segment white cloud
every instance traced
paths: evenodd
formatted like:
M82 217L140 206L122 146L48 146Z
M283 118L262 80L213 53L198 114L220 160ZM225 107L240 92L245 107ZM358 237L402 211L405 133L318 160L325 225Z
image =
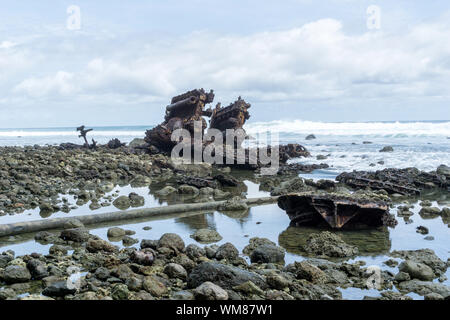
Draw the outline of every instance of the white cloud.
M195 87L214 88L220 96L230 100L240 94L254 101L285 101L335 99L354 99L423 96L448 96L448 88L442 84L450 83L450 44L443 40L450 39L450 28L447 22L419 25L401 34L386 34L380 31L356 35L344 33L341 22L331 19L323 19L290 30L231 36L197 33L180 38L173 38L151 43L142 37L140 44L121 42L109 43L111 52L96 51L95 43L87 38L87 47L92 44L92 50L80 50L79 62L82 68L74 68L70 62L64 63L64 50L59 51L60 67L57 71L46 71L46 65L41 65L38 73L44 76L27 76L15 85L14 92L32 97L44 97L81 95L93 99L107 95L146 99L168 98L173 94ZM0 50L0 66L7 63Z

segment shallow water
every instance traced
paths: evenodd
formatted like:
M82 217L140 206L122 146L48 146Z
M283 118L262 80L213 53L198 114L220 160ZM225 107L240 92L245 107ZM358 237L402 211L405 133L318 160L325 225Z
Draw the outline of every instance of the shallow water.
M312 228L297 228L289 227L289 217L275 204L252 207L249 211L228 213L215 212L177 215L167 218L155 218L138 221L125 221L121 224L110 224L91 227L91 233L107 240L107 231L110 226L117 225L136 232L132 237L140 240L145 239L158 239L162 234L170 232L180 235L186 244L195 243L203 247L190 237L197 229L208 228L217 230L224 238L217 245L229 242L233 243L241 253L251 237L264 237L273 241L286 249L286 255L285 260L287 264L307 258L301 247L308 235L320 231ZM429 248L435 251L438 256L445 261L449 258L449 246L450 236L448 227L440 217L432 219L423 219L418 213L420 206L415 202L414 214L408 222L401 218L397 218L399 224L394 228L382 228L374 230L344 231L338 232L347 243L358 246L360 255L348 261L364 261L367 266L374 265L378 266L382 269L396 273L398 269L386 266L382 263L389 259L388 253L394 250L412 250L424 248ZM28 254L32 252L47 253L51 245L43 245L35 242L30 234L9 239L0 239L0 251L11 249L18 255ZM145 196L146 206L156 206L165 204L152 196L147 188L133 188L127 186L118 188L121 194L127 194L132 191ZM365 295L378 296L380 292L348 288L342 290L343 298L354 299L362 299ZM267 196L267 192L259 191L258 185L249 181L245 181L248 197ZM432 241L423 240L425 236L415 233L418 225L429 227L430 234L436 238ZM22 221L25 216L32 221L40 216L37 212L33 212L31 216L20 214L16 216L4 217L12 221ZM59 213L52 216L74 216L84 213L93 213L84 206L67 214ZM449 199L446 194L434 195L440 202L434 201L432 205L440 207L444 204L448 204ZM115 207L111 206L94 211L97 212L113 211ZM113 242L118 246L123 247L122 242ZM145 226L150 226L151 230L143 230ZM421 299L416 295L410 295L414 298ZM394 207L391 212L397 214ZM450 270L446 276L450 277ZM448 279L445 284L450 284ZM139 243L133 246L139 247Z

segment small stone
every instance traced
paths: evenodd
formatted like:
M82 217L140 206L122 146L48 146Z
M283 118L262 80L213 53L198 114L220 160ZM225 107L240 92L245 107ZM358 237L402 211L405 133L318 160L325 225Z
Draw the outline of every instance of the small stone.
M217 242L221 240L222 240L222 236L215 230L207 229L200 229L195 232L195 233L191 235L191 239L192 238L201 243L210 243Z
M183 280L186 280L187 276L187 272L184 267L180 265L175 263L170 263L166 265L163 272L169 276L171 278L175 278Z
M208 281L203 283L195 289L194 290L194 295L196 299L203 300L228 300L228 294L225 290L211 282Z

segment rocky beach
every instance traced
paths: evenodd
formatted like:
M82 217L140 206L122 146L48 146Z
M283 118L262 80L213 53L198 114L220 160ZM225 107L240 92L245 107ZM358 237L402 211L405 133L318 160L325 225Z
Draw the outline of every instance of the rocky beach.
M50 146L1 147L0 220L3 224L58 218L65 219L63 228L27 233L18 232L0 239L0 299L133 300L173 299L180 300L252 300L256 299L281 300L306 299L311 300L370 299L404 300L415 299L441 300L450 298L448 275L448 227L450 220L448 190L450 178L450 169L443 164L430 173L414 169L392 171L361 172L335 180L302 178L302 174L308 174L327 166L287 162L282 164L277 175L264 177L258 171L206 164L192 165L174 163L169 156L159 152L146 152L147 144L143 139L136 139L126 145L114 143L102 145L92 149L73 144ZM296 226L276 204L262 205L247 205L244 200L251 197L276 197L293 193L308 197L316 197L385 203L392 223L372 228L356 226L347 230L335 230L322 226ZM76 216L83 215L189 203L208 203L216 201L224 202L217 210L175 216L165 222L155 218L85 226ZM360 184L368 179L375 180L380 176L392 178L382 184ZM409 236L412 240L414 249L397 239ZM173 228L178 223L189 227L181 229ZM355 185L355 175L362 179ZM375 270L372 265L379 265L379 273Z

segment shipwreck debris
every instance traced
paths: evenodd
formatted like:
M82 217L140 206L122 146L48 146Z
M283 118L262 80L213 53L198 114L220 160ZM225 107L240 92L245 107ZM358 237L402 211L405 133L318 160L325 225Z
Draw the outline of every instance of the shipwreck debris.
M177 142L171 140L171 136L174 130L179 129L187 129L193 138L196 129L194 125L196 121L202 121L201 133L201 137L203 136L203 132L207 126L206 122L203 118L203 116L210 116L212 112L211 110L204 110L205 105L213 102L214 98L213 89L207 94L204 89L195 89L174 97L171 99L171 104L166 107L166 112L164 122L152 129L146 131L145 141L163 151L170 152Z
M320 226L325 224L334 229L339 229L344 227L359 226L377 227L382 226L395 226L397 222L394 217L390 214L387 203L380 201L374 201L367 199L354 198L330 194L290 194L278 197L278 205L281 209L285 210L289 217L293 226Z
M225 133L227 129L240 129L244 130L243 126L250 117L248 110L252 105L248 103L239 96L237 100L233 103L226 107L221 107L221 103L218 103L212 113L210 121L210 128L217 129L224 133Z
M86 138L87 133L93 130L92 128L90 129L85 129L85 126L83 125L79 127L77 127L76 131L80 131L79 137L81 137L83 138L85 142L84 146L88 148L90 148L90 146L88 142L87 137Z
M438 187L446 189L450 187L450 180L446 179L446 177L435 172L427 172L421 171L416 168L397 169L389 168L390 169L379 170L375 172L359 171L345 172L336 177L336 180L355 188L366 188L368 187L374 190L378 190L382 189L391 194L395 193L403 195L418 195L423 189L429 189Z

